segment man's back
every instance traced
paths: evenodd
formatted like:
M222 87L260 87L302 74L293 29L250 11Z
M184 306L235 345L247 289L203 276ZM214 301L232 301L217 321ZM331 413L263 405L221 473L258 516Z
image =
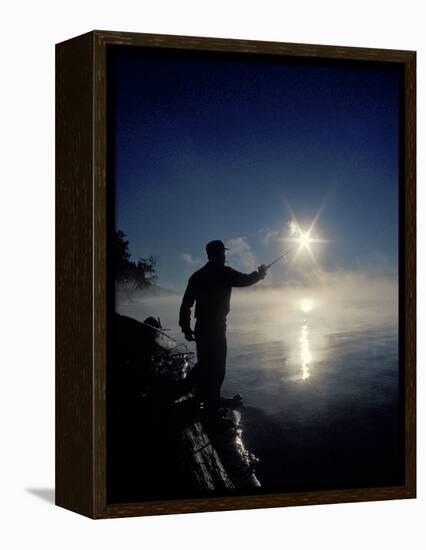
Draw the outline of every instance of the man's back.
M257 270L249 274L241 273L227 266L218 264L210 261L197 271L190 277L187 288L185 292L180 310L180 326L184 328L189 326L190 322L191 307L196 303L195 312L195 316L198 320L221 321L225 321L227 315L230 309L230 300L232 287L240 287L249 286L259 281L262 277Z
M195 313L195 318L225 318L229 312L232 285L231 268L224 266L218 266L208 262L205 266L193 274L190 279L188 287L196 302Z

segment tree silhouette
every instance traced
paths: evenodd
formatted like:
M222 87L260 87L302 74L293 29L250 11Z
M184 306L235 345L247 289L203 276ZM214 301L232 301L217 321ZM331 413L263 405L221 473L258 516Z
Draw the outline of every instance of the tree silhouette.
M115 234L115 275L116 285L130 298L136 292L154 286L158 279L156 272L157 259L151 255L147 258L139 258L137 262L131 261L131 255L129 249L129 242L126 238L126 235L121 230L117 230Z

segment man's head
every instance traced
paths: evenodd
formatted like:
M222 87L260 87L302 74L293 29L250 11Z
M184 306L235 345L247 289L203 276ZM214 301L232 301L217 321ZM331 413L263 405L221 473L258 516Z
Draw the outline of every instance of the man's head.
M206 250L209 261L215 263L223 265L225 264L225 250L229 250L224 246L224 243L219 240L215 240L210 242L206 245Z

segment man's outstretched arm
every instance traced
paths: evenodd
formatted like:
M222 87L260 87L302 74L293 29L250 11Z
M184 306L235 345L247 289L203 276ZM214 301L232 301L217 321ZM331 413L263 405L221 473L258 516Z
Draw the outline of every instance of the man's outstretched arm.
M258 269L249 274L245 274L231 268L229 272L231 280L231 285L234 287L241 287L250 286L258 282L266 277L267 269L264 265L260 265Z
M187 340L193 340L193 332L191 328L191 308L193 307L195 300L195 295L194 286L191 280L189 281L181 303L179 315L179 324Z

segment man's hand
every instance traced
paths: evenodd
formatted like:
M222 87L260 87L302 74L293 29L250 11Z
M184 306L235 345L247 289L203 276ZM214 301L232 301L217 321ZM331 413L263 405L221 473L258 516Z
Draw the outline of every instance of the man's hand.
M194 335L194 333L191 328L187 329L184 332L185 339L188 341L193 341L195 340Z
M267 267L263 264L258 267L258 272L261 279L264 279L266 277L267 273Z

